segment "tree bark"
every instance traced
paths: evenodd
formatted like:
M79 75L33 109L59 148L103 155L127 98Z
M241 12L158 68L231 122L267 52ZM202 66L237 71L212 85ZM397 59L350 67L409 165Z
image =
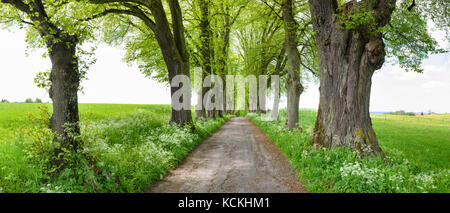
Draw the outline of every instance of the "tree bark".
M314 28L317 32L316 36L320 67L320 103L314 133L314 145L329 148L341 146L348 147L359 152L361 156L383 154L373 129L369 112L371 85L371 79L374 71L381 68L385 60L385 47L380 33L371 33L367 23L354 29L346 29L335 16L338 7L336 0L309 0ZM396 1L388 0L370 0L372 1L352 2L343 5L344 13L355 7L365 7L373 13L374 21L377 26L383 26L387 24L394 8L388 5Z
M293 0L285 0L283 4L283 17L285 28L285 45L287 56L288 69L288 73L286 82L287 92L287 113L286 126L289 130L297 127L299 116L299 104L300 96L304 89L300 81L300 69L301 61L300 54L297 48L297 39L296 37L298 26L294 18L293 9Z
M72 40L64 41L51 45L49 54L52 64L52 68L50 76L51 86L49 92L50 97L53 103L53 113L50 122L51 128L58 136L57 140L60 141L62 147L71 150L77 150L78 146L78 142L74 136L80 135L78 104L78 91L80 82L80 78L78 70L78 62L76 58L76 43ZM66 42L70 44L69 47Z

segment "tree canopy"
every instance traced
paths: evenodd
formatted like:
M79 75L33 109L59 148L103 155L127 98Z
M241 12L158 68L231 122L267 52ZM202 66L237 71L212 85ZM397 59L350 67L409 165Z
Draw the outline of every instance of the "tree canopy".
M321 2L313 0L188 0L184 1L172 0L156 0L152 1L140 0L2 0L0 14L2 26L9 27L16 26L26 29L27 33L26 41L30 48L48 48L47 55L52 53L52 47L61 42L76 49L73 56L78 79L82 80L91 64L95 62L94 49L87 49L89 42L103 42L119 46L125 50L124 60L131 64L136 64L142 73L161 82L168 83L177 75L191 76L195 67L201 67L205 75L214 74L223 77L230 74L249 75L281 75L285 89L280 90L288 97L289 108L297 108L300 96L310 80L322 78L324 73L323 49L319 49L346 40L344 55L351 51L358 51L365 48L382 53L378 59L376 69L383 65L386 59L408 71L423 72L421 64L429 55L447 52L449 47L438 42L433 36L436 29L445 32L445 44L450 41L449 16L448 12L449 2L440 0L329 0ZM43 72L37 76L36 81L39 86L50 88L52 84L50 72ZM296 127L298 113L288 111L288 128ZM186 113L178 116L184 120L178 123L191 122ZM332 34L340 32L340 36L332 37L322 34L326 31ZM328 14L313 14L319 10L330 10ZM363 40L353 46L351 40L359 39ZM381 41L383 50L374 49ZM176 93L176 89L172 87L172 94ZM347 87L345 86L339 90L344 91ZM352 62L348 66L356 66ZM335 46L335 51L341 47Z

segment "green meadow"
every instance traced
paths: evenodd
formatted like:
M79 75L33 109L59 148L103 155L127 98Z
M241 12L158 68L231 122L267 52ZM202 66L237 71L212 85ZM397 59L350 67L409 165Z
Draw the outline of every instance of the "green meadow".
M170 105L142 105L120 104L79 104L79 108L80 120L85 121L97 121L114 116L124 116L138 110L151 111L166 117L165 119L170 119ZM0 103L0 141L4 141L9 138L13 137L15 133L20 133L17 131L24 127L31 125L29 118L30 113L37 114L39 111L38 107L43 104L33 103ZM51 104L45 104L49 109L51 113Z
M302 131L284 129L285 119L285 111L280 112L281 121L269 121L267 116L250 115L251 119L260 127L288 158L293 166L297 169L299 176L310 192L372 192L376 193L391 192L450 192L450 115L437 115L418 117L386 115L372 115L372 122L381 147L388 157L384 159L378 158L367 158L361 159L358 155L345 148L339 148L331 150L317 149L313 148L312 135L317 113L313 110L302 110L299 117Z
M446 114L444 115L434 115L419 117L391 115L372 115L372 121L379 140L382 147L389 150L396 149L402 152L409 161L423 168L428 168L430 169L437 168L450 170L450 114Z
M230 116L214 120L194 121L195 131L187 126L183 128L169 124L171 109L169 105L130 105L108 104L79 104L82 147L76 153L70 155L65 159L66 168L56 168L48 163L49 151L54 149L55 144L52 133L43 123L47 123L51 112L51 105L47 104L9 103L0 103L0 192L139 192L148 187L151 182L162 178L169 169L176 167L181 160L200 142L228 120ZM58 171L57 175L53 175L54 171Z

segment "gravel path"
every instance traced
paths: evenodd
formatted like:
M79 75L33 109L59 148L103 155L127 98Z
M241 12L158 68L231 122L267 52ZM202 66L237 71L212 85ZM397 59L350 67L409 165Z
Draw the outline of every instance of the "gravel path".
M181 163L179 167L171 171L163 180L154 182L145 192L194 193L291 193L307 192L300 182L296 177L296 173L287 161L286 157L280 153L278 147L269 140L254 123L247 118L234 118L221 127L218 131L204 141L188 155L188 157Z

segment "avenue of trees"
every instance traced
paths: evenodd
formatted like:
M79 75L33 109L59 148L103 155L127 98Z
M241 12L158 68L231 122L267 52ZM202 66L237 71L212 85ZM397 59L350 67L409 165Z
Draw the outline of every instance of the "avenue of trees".
M204 77L213 74L225 79L225 75L281 75L281 90L270 88L277 96L284 93L287 98L286 128L293 129L299 126L299 104L307 82L317 78L320 82L320 103L313 137L315 145L328 148L343 146L356 150L363 156L383 154L372 126L369 111L372 75L388 61L398 64L407 71L422 72L421 62L431 54L446 52L431 35L428 27L431 22L434 27L447 32L446 41L450 41L449 1L437 0L367 0L354 1L336 0L105 0L0 0L0 22L3 26L25 28L27 32L26 41L31 48L47 48L47 56L52 62L51 72L39 75L39 86L47 88L53 103L53 111L50 128L59 135L58 140L65 149L76 150L79 143L78 91L90 65L95 62L93 55L94 50L88 47L89 42L100 40L112 45L117 45L126 49L125 61L137 64L142 73L161 82L169 83L177 74L193 78L194 68L200 67ZM212 118L235 112L228 106L236 104L224 102L223 110L200 110L196 112L197 119ZM193 121L191 110L173 110L170 122L185 126ZM273 102L274 118L278 118L278 102ZM172 95L180 88L187 85L171 86ZM197 93L204 97L209 88L204 88ZM258 108L257 113L265 113L264 109ZM225 90L235 85L224 85ZM191 105L190 99L185 98L185 102Z

